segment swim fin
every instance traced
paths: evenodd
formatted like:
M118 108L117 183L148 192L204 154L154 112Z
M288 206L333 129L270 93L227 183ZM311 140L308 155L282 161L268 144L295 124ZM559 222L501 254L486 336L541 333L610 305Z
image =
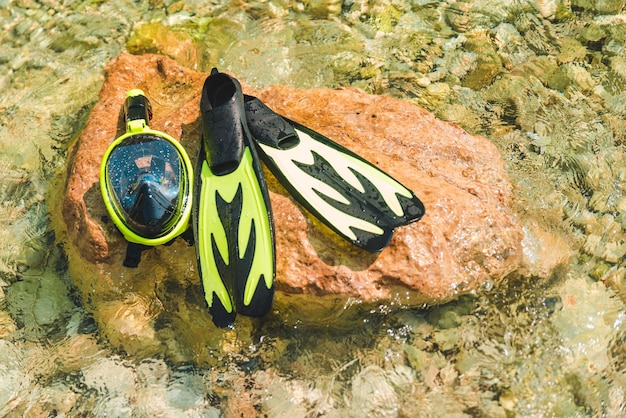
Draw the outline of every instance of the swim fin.
M270 310L274 296L275 254L274 232L266 183L245 119L241 87L237 80L214 69L204 84L200 104L203 138L196 173L193 225L199 269L207 303L214 322L217 326L226 327L232 324L237 313L255 317L262 316Z
M245 95L245 109L248 126L264 163L295 199L321 221L346 240L366 250L373 252L380 251L389 244L395 228L419 220L425 213L424 205L410 190L381 170L349 150L317 132L276 113L255 97Z

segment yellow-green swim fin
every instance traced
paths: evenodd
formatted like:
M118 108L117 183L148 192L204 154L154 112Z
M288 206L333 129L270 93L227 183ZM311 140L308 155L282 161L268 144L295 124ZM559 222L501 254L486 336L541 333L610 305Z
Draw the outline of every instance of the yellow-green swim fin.
M274 293L275 253L274 233L267 187L256 151L246 124L241 87L237 80L214 69L205 82L202 93L200 106L203 129L203 138L196 173L193 223L199 270L206 300L214 322L217 326L226 327L232 324L237 313L257 317L265 315L271 308Z

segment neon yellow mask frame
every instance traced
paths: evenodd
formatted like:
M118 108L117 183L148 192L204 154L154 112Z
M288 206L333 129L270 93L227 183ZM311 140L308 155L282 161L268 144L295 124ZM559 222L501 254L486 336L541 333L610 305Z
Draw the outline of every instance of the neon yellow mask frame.
M132 89L126 93L124 112L126 132L112 142L105 152L103 156L100 168L100 186L102 197L109 215L112 221L128 242L150 246L162 245L172 240L187 230L193 205L193 168L187 153L179 142L165 133L150 128L148 124L152 116L151 106L143 91L139 89ZM180 162L177 195L182 197L176 199L175 211L171 220L165 223L160 231L152 236L147 236L136 230L127 219L126 212L121 206L118 200L111 177L109 161L114 150L130 141L140 141L144 137L148 137L152 141L166 141L165 148L173 146Z

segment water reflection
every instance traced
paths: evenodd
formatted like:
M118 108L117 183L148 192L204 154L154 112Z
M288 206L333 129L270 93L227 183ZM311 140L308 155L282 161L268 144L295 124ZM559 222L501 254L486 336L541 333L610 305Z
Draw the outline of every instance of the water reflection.
M624 2L560 2L556 1L482 2L259 2L243 5L239 2L0 2L1 35L0 74L0 197L0 415L149 416L296 415L439 416L456 413L491 416L532 416L621 415L625 413L626 357L624 234L626 199L623 192L626 85ZM70 146L97 98L105 64L126 47L136 52L162 52L203 70L217 64L257 88L273 83L304 87L353 86L414 101L471 132L488 136L499 147L518 190L518 211L525 222L545 228L554 246L531 245L537 229L528 228L527 257L535 257L547 268L512 277L503 286L443 306L398 311L387 305L372 309L353 304L328 313L323 326L298 321L298 312L283 312L265 322L246 325L209 350L207 358L192 365L178 364L175 359L130 358L112 349L81 305L68 274L62 239L51 232L45 195L57 193ZM156 289L166 306L175 306L176 289Z

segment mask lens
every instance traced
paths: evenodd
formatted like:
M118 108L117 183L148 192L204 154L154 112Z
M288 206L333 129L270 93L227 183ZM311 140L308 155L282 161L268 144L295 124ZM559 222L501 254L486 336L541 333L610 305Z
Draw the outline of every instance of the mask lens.
M114 193L115 203L126 226L138 235L147 238L155 238L167 234L178 222L183 201L180 189L182 164L177 148L168 141L155 135L137 134L126 139L112 150L107 161L107 170L109 184Z

